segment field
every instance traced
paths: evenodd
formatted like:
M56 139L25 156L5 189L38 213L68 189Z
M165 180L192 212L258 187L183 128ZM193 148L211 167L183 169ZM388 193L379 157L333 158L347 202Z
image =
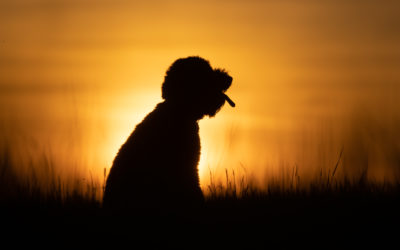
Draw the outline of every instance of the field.
M66 237L70 239L98 240L104 238L120 238L125 240L165 245L194 244L206 245L217 241L223 246L242 244L248 246L278 242L282 244L291 243L296 239L306 242L325 239L327 243L365 238L376 239L378 235L383 235L390 240L397 233L400 220L399 183L372 183L363 176L357 179L353 178L335 179L334 175L320 176L308 185L300 187L295 180L300 178L295 176L287 181L288 185L281 185L279 181L272 182L264 189L260 189L245 177L238 178L227 170L224 182L212 182L204 192L206 196L206 206L190 216L181 216L177 214L168 216L116 215L109 215L102 210L101 199L103 184L95 181L81 182L77 180L66 183L56 176L49 175L45 189L34 173L22 180L13 171L14 167L5 155L1 163L0 197L2 224L7 230L7 235L14 236L24 235L62 240Z

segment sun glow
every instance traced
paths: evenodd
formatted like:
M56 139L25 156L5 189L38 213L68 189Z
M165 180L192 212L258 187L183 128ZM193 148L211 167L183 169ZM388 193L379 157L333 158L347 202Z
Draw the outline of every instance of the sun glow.
M119 148L136 126L161 100L161 85L166 70L176 58L198 55L208 59L213 67L224 67L233 77L233 83L227 94L237 103L235 108L226 105L215 118L201 120L200 125L202 151L199 170L203 187L207 186L210 171L222 177L226 169L256 176L260 180L282 174L282 165L291 169L296 165L302 176L312 175L324 168L327 172L335 163L341 148L345 148L343 164L338 174L360 173L368 161L368 177L382 180L394 174L399 145L398 139L399 111L399 32L390 32L399 22L396 4L381 4L328 1L305 1L302 5L296 2L256 1L100 1L94 5L92 1L20 1L0 2L0 115L3 141L21 141L17 145L27 145L38 150L49 147L63 167L60 173L73 172L68 166L73 165L102 175L104 168L109 168Z

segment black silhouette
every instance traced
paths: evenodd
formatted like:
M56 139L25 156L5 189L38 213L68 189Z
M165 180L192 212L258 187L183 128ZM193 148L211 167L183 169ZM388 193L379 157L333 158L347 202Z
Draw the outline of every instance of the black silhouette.
M213 117L219 111L226 101L232 106L236 106L224 92L231 86L232 78L223 69L213 69L207 61L199 57L190 57L176 60L167 71L162 88L162 97L164 101L158 104L154 110L143 119L120 149L114 161L107 180L103 203L104 208L119 209L141 209L154 212L185 211L191 208L202 206L204 199L200 186L197 166L199 161L200 151L200 143L198 121L205 116Z

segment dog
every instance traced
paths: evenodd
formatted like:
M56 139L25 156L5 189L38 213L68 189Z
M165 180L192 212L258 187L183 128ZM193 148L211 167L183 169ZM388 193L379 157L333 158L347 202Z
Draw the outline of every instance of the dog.
M126 210L138 209L144 211L179 211L201 206L204 202L204 197L200 187L198 171L198 164L200 156L200 142L198 121L206 116L214 117L226 101L234 108L234 103L225 93L232 83L232 78L224 69L213 69L208 61L198 56L177 59L167 70L162 87L162 97L164 101L156 105L155 109L145 117L142 122L138 124L127 140L121 147L114 160L109 174L107 178L103 202L105 208L120 210Z

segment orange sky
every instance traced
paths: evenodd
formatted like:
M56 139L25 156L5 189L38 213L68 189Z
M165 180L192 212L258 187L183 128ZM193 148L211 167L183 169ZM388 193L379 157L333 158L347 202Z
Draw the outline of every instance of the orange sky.
M69 172L72 166L84 166L100 174L104 167L109 167L116 152L134 127L161 99L160 87L166 70L175 59L196 54L210 60L212 66L226 68L235 80L228 93L238 106L233 109L227 106L214 118L201 121L202 155L200 169L203 186L208 177L208 166L214 173L222 172L226 168L253 174L261 179L281 174L283 168L291 168L297 164L303 176L321 168L328 169L333 166L342 146L345 150L348 171L356 172L363 151L367 152L372 175L380 179L390 175L400 151L399 133L397 128L400 123L399 101L400 31L399 3L395 1L238 1L183 1L120 1L68 0L53 1L18 0L0 2L0 109L2 137L31 152L50 151L64 167L60 172Z

